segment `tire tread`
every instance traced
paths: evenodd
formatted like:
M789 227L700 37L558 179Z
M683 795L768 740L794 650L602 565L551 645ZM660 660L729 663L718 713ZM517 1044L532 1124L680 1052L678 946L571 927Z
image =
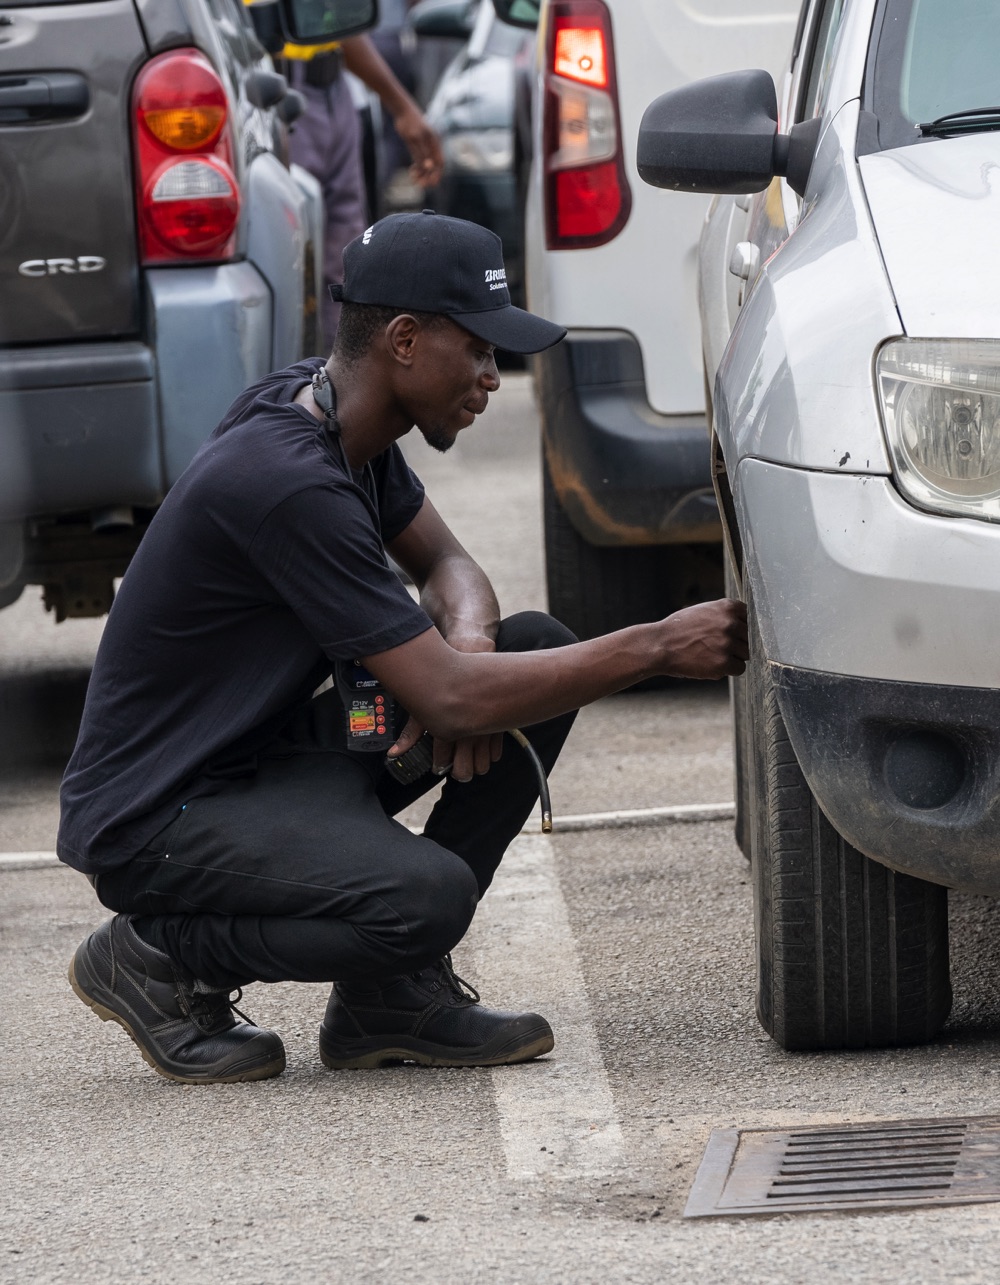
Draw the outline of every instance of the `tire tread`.
M894 871L848 845L823 814L798 765L754 629L748 681L750 732L749 776L758 973L757 1013L764 1029L787 1050L875 1047L919 1043L932 1039L946 1020L951 1004L948 958L947 889Z

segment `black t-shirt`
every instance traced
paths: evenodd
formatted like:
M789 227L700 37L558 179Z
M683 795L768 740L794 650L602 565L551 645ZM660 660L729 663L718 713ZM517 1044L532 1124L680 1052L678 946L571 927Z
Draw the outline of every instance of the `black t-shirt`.
M375 654L409 641L433 624L389 567L383 547L408 526L422 506L424 491L395 444L360 474L350 470L337 441L306 409L291 400L323 362L315 358L264 378L242 394L167 496L139 547L114 602L94 666L76 747L63 779L58 854L65 863L90 874L127 862L168 822L187 784L230 751L248 756L267 743L331 672L331 661Z

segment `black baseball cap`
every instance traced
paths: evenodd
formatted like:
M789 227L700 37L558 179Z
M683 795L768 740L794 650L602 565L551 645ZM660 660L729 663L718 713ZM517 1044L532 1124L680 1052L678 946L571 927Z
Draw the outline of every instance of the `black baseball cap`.
M425 210L418 213L392 214L378 221L347 245L344 252L344 281L329 287L335 301L443 314L479 338L513 353L526 354L542 351L565 337L566 329L511 304L499 236L475 223Z

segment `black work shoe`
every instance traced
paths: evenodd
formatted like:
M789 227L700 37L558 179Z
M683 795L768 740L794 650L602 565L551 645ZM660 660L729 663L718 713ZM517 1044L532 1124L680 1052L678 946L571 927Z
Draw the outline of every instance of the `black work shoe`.
M282 1039L274 1032L260 1029L247 1019L238 1023L228 992L211 988L185 975L168 956L139 939L128 915L117 915L95 931L78 949L69 967L69 981L77 996L103 1020L113 1020L123 1027L138 1047L145 1061L162 1076L187 1084L224 1083L265 1079L280 1074L286 1065Z
M481 1007L478 993L454 973L449 956L442 961L416 973L383 980L368 987L335 983L320 1031L320 1051L323 1064L331 1069L374 1068L405 1060L427 1066L486 1066L523 1062L549 1052L555 1044L549 1023L538 1014L502 1012Z

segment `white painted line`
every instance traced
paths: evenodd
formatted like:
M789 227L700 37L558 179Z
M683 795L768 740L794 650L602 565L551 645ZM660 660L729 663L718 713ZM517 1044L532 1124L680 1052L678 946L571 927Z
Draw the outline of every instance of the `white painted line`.
M0 852L0 871L26 870L57 867L62 864L58 859L55 852L35 851L23 852Z
M508 1171L513 1180L547 1179L551 1180L594 1179L622 1173L625 1167L622 1132L593 1023L583 975L555 865L552 840L542 835L521 835L512 843L492 888L480 907L462 955L471 949L475 957L474 981L482 983L486 1003L537 1009L551 1021L557 1041L553 1055L529 1065L497 1068L491 1071ZM0 870L48 868L61 865L53 852L0 852Z
M679 823L692 823L731 820L735 817L735 802L682 805L664 807L561 816L553 815L553 830L560 833L589 830L655 826Z
M678 805L665 807L555 816L553 826L555 833L582 832L603 829L612 829L732 820L735 815L735 804L731 802L709 804ZM0 872L60 867L61 863L54 852L0 852ZM538 817L533 817L522 832L523 835L538 835ZM422 834L423 826L410 826L411 833Z
M484 1003L538 1010L551 1022L557 1043L548 1059L521 1066L494 1068L492 1075L508 1172L513 1180L547 1179L551 1180L594 1179L624 1171L623 1136L593 1023L582 971L556 869L551 839L539 835L518 837L510 847L494 883L480 907L468 939L476 961L475 983L482 984ZM463 971L460 948L458 968Z
M733 820L735 816L735 802L705 804L675 805L665 807L553 816L553 833L581 832L605 829L647 828L675 824L689 824ZM521 831L521 835L540 834L540 818L536 811ZM422 834L423 829L420 825L407 827L415 834Z

